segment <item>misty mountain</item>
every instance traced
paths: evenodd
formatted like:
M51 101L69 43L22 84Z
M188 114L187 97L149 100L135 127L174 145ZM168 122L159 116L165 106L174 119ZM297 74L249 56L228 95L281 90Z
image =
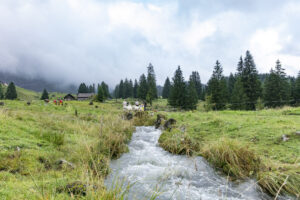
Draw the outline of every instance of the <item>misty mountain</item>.
M36 78L24 77L23 76L5 72L0 72L0 81L1 81L6 83L13 82L18 86L26 89L31 90L38 92L40 92L44 90L42 89L46 89L50 92L58 92L73 93L77 93L77 86L73 85L67 85L59 83L55 83L47 81L43 79Z

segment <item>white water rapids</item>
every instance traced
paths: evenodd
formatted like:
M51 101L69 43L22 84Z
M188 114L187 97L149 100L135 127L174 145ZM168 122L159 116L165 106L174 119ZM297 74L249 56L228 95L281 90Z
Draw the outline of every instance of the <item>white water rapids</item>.
M159 147L158 142L161 132L153 127L137 127L135 132L129 145L129 152L123 155L118 159L111 162L110 166L112 170L105 183L108 188L112 187L119 180L126 180L123 184L133 183L128 194L127 199L148 199L158 191L160 195L156 198L163 200L167 199L186 200L216 200L220 199L233 200L241 200L239 199L252 200L269 199L268 196L259 191L254 181L252 180L238 184L230 182L223 176L219 174L210 166L206 162L202 157L189 158L185 156L171 154Z

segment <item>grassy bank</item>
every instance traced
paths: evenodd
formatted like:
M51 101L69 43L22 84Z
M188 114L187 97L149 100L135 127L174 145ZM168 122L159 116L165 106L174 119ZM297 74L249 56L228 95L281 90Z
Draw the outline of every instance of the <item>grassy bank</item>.
M173 153L182 154L189 154L200 155L204 157L214 166L230 176L234 179L242 179L248 177L256 177L263 189L275 196L279 192L286 192L298 196L300 195L300 136L294 133L300 130L300 108L283 108L258 111L231 111L205 112L200 110L192 112L161 112L169 118L173 118L177 120L176 128L164 132L159 139L160 145L165 149ZM285 134L290 139L284 142L281 137ZM163 103L161 101L157 107Z
M114 191L107 191L102 184L105 177L109 172L109 163L110 159L119 157L123 153L127 151L127 147L126 143L130 140L131 135L134 130L133 122L122 119L121 105L110 102L103 104L95 103L91 106L86 102L69 102L64 106L56 106L50 103L46 104L41 101L35 101L29 106L23 101L5 101L5 106L0 108L0 199L66 199L70 198L69 192L81 192L85 194L87 199L117 199L117 197L122 191L117 189Z

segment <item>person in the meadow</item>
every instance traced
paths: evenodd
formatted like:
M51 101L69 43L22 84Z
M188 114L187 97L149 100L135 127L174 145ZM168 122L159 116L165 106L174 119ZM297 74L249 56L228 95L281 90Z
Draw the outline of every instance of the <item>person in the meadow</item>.
M59 103L61 103L58 105L63 105L63 101L60 99Z
M139 101L136 101L135 104L137 106L139 106Z
M56 105L57 105L57 101L55 100L52 102Z

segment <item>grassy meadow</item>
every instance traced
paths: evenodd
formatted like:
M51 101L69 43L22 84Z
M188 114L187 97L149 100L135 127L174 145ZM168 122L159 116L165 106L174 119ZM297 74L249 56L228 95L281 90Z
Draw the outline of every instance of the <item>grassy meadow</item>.
M128 150L127 144L134 130L134 126L147 125L153 125L157 114L163 114L167 119L174 118L177 122L171 130L165 130L159 140L160 145L166 150L174 154L201 155L213 166L223 172L234 180L239 180L251 177L255 178L265 191L275 196L280 193L287 193L300 196L300 136L294 133L300 130L300 108L286 108L255 111L228 111L206 112L203 108L203 103L200 103L197 111L176 111L168 107L166 100L158 100L153 103L151 114L143 113L129 121L123 119L122 102L113 100L102 103L95 102L90 106L88 101L80 102L74 101L68 102L63 106L57 106L52 103L47 104L39 100L32 100L31 105L27 106L26 101L4 101L5 105L0 108L0 199L67 199L71 198L76 199L124 199L124 191L117 187L113 192L105 189L103 182L109 171L109 163L111 159L115 159ZM86 196L72 196L77 191L84 191ZM288 141L281 141L283 133L288 137ZM29 98L34 99L30 93Z
M193 155L200 155L206 158L208 162L228 175L234 180L239 179L244 179L248 177L255 177L265 191L275 196L279 193L286 192L300 197L300 136L295 133L300 130L300 108L295 108L287 107L279 109L269 109L258 111L229 111L231 110L205 112L200 104L198 110L189 112L161 112L168 118L172 118L177 120L176 126L170 131L164 131L159 140L160 145L171 153ZM160 108L165 102L159 102L153 107ZM289 139L286 141L282 141L282 135L286 135Z
M129 140L134 130L133 122L122 120L121 104L116 105L112 102L103 104L94 103L92 106L87 102L69 102L63 106L56 106L51 103L46 104L42 101L32 101L32 105L28 106L25 101L4 101L5 106L0 108L0 199L67 199L71 196L67 193L78 188L87 188L85 192L87 199L115 199L123 191L106 191L103 185L103 180L109 172L109 160L118 157L127 150L126 144Z

